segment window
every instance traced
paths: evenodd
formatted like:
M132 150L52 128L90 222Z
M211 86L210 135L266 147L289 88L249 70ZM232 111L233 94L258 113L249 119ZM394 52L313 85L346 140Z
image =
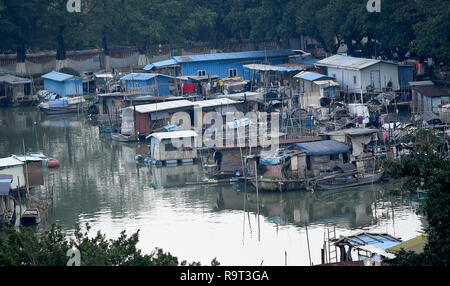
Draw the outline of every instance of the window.
M334 161L338 161L340 157L339 154L333 154L331 155L330 156L330 160Z
M354 84L357 84L357 76L353 76L353 80Z
M238 73L237 74L237 69L229 69L229 77L237 77Z
M198 76L206 76L206 71L204 70L198 70Z

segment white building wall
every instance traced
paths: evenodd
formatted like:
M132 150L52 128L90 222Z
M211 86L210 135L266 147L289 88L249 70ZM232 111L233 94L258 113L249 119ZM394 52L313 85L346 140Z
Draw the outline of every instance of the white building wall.
M371 71L380 71L380 77L381 89L386 88L389 82L393 82L392 83L393 90L399 90L400 86L398 78L398 69L397 65L384 63L379 63L364 69L361 71L362 77L362 88L364 93L367 89L367 86L372 85L371 78Z
M348 86L348 92L353 93L360 93L362 88L363 93L367 93L367 86L372 85L371 78L371 71L380 71L380 80L381 88L386 88L390 80L394 90L399 90L400 88L398 77L398 69L397 65L384 63L379 63L364 69L360 70L355 70L345 69L330 67L327 68L327 75L336 78L337 82L341 85L341 91L346 92Z
M327 75L331 77L335 77L337 82L339 83L341 87L341 91L346 92L348 87L348 92L353 93L360 93L361 89L361 75L360 71L334 68L327 68ZM353 77L356 77L356 84L354 80L355 78Z
M19 166L14 166L1 169L0 170L0 174L11 175L13 176L13 181L10 187L14 190L18 188L18 187L23 188L26 186L24 174L22 165L17 165ZM20 183L20 186L17 184Z

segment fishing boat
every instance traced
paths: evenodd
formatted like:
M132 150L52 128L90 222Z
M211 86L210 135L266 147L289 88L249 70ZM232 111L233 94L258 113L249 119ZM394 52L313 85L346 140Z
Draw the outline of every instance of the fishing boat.
M86 101L82 95L78 97L74 97L70 98L67 97L58 99L53 101L43 102L38 106L41 111L47 114L64 114L84 112L88 110L88 105L85 104Z
M382 171L372 173L366 173L363 175L360 173L350 174L346 175L336 176L332 178L322 179L318 179L316 185L316 189L325 190L332 190L345 188L358 186L370 184L379 182L383 176L384 172Z
M40 213L38 209L36 208L29 208L25 210L20 219L22 225L27 226L35 225L40 223Z
M120 133L112 133L111 136L112 140L120 142L136 142L137 140L137 136L135 135L129 135L131 136L124 135Z

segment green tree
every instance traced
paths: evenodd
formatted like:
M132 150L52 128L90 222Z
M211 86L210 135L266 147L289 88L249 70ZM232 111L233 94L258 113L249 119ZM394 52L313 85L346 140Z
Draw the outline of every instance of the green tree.
M35 25L39 20L42 9L37 0L19 0L15 1L6 1L0 4L0 22L1 20L0 32L2 35L2 40L0 44L1 49L7 51L14 50L17 54L17 62L25 62L27 49L32 48L36 42Z
M448 1L431 0L433 1L417 1L419 5L418 9L424 12L420 21L417 22L413 27L415 34L414 40L412 42L412 51L423 58L431 57L448 65L450 61L450 35L448 31L450 30L450 6Z
M99 231L93 238L89 234L91 227L87 224L84 233L77 224L73 237L67 237L62 230L60 226L52 225L50 229L38 236L31 228L20 227L18 230L10 229L6 229L6 237L0 237L0 266L65 266L69 258L66 255L69 249L76 248L80 251L81 257L81 266L175 266L179 265L200 266L200 262L193 262L188 264L186 261L179 262L177 257L165 252L161 248L156 248L150 255L144 254L137 247L139 240L139 231L129 236L123 231L117 239L108 239ZM216 258L211 261L211 265L215 266L220 265Z

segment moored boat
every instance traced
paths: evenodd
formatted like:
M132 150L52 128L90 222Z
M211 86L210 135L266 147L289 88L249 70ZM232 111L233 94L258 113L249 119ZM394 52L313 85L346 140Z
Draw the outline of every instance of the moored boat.
M332 178L323 180L319 179L316 185L316 189L325 190L332 190L345 188L358 186L370 184L379 182L383 176L384 172L380 171L375 173L367 173L363 175L359 173L352 175L343 176L339 176Z
M35 225L40 223L40 214L38 209L36 208L29 208L25 210L20 219L22 225L27 226Z
M43 112L47 114L64 114L84 112L88 110L88 106L83 96L68 98L62 98L52 101L44 102L39 105L39 109Z
M136 142L137 140L137 136L135 135L127 136L120 133L112 133L111 136L112 140L122 142Z

